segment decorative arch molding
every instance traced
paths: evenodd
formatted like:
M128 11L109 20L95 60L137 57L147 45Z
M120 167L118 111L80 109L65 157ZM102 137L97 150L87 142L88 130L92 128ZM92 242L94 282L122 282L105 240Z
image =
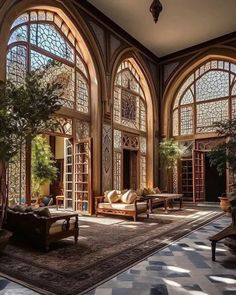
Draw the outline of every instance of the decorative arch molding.
M201 53L194 56L187 62L182 65L176 72L171 79L167 86L163 95L162 105L161 120L161 133L162 137L171 138L172 114L172 105L174 101L177 92L179 88L185 79L200 65L210 59L221 59L235 62L236 58L236 49L231 48L223 46L220 47L208 49Z
M125 59L130 60L133 66L139 75L140 77L140 84L145 94L147 110L147 172L147 185L151 187L154 183L154 176L155 154L154 147L155 135L158 128L157 117L158 119L158 114L156 94L155 87L149 70L147 65L138 52L137 52L132 48L126 48L119 53L111 66L112 66L111 84L110 95L112 99L112 106L113 104L113 98L115 78L120 65Z
M91 135L93 139L93 155L96 159L93 163L92 171L97 177L92 177L93 181L92 186L95 194L99 194L101 190L101 150L102 118L102 98L106 92L105 73L104 67L102 62L102 58L100 54L93 36L79 12L71 1L51 0L43 0L39 1L35 0L6 0L1 7L0 14L0 18L2 21L0 25L0 38L2 41L0 45L0 56L1 60L5 60L7 51L7 42L10 35L10 28L15 19L23 13L29 10L36 9L45 9L56 13L62 18L73 33L75 37L80 43L81 50L83 53L85 62L86 62L91 79L90 89L91 93ZM0 79L5 79L6 72L4 63L0 70ZM77 116L75 113L68 111L67 115ZM62 114L66 112L63 109Z

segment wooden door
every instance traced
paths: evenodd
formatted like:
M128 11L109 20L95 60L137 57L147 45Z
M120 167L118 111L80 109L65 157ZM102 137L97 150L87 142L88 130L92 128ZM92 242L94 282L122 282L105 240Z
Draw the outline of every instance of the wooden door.
M92 213L91 195L92 191L91 186L91 151L92 147L91 143L91 139L85 139L87 140L82 140L74 144L74 201L74 210L86 215Z
M64 144L64 199L64 209L67 209L74 210L73 197L73 145L71 140L67 139L65 139Z
M193 158L192 156L193 162L193 202L200 202L205 200L205 153L202 151L197 150L193 150Z
M135 190L138 188L138 160L137 151L130 151L130 188L131 188Z

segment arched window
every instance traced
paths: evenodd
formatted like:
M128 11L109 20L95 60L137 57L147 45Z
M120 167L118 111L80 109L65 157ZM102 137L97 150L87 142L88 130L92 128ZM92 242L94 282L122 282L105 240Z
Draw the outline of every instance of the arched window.
M11 32L8 44L7 63L7 78L18 84L23 82L26 72L33 70L37 70L42 67L48 67L48 79L58 79L63 85L64 91L63 106L84 113L89 113L90 98L89 81L89 76L87 66L85 62L77 40L65 22L55 12L40 10L34 10L23 14L15 20L11 28Z
M55 159L59 168L60 180L64 189L64 201L65 208L71 208L77 211L81 211L86 213L91 212L91 177L90 124L90 81L89 70L85 61L84 54L88 60L89 53L79 44L84 44L83 40L79 38L79 34L74 35L66 22L66 16L64 20L55 12L48 10L35 9L26 12L17 18L12 25L7 49L6 66L6 77L17 85L23 85L26 73L43 69L46 70L45 80L50 81L56 81L62 84L63 90L62 106L67 109L65 116L65 109L57 113L58 129L53 132L49 132L48 139L54 149L54 153ZM26 170L30 171L30 167L26 167L26 159L25 150L24 146L15 161L9 168L9 177L10 197L20 195L20 200L24 202L26 191L26 178L31 176L26 174Z
M145 95L142 87L141 78L138 72L132 63L132 59L126 59L120 64L115 78L114 89L113 125L114 127L114 189L145 187L146 185L146 164L147 142L147 137L146 133L147 125L147 112ZM131 171L129 175L127 170Z
M173 136L178 136L191 135L205 133L214 131L213 123L217 121L222 121L236 116L236 64L228 61L220 60L209 60L199 67L187 78L179 89L176 96L173 107L173 123L172 132Z
M146 105L144 93L140 83L140 78L137 72L133 66L130 61L127 60L122 62L118 69L115 82L114 99L114 110L113 117L115 123L145 132L146 130Z

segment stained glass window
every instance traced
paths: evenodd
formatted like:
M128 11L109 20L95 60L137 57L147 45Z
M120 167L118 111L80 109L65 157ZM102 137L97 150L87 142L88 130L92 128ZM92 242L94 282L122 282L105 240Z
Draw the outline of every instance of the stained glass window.
M63 85L64 95L62 103L64 107L76 110L83 113L89 114L90 97L89 86L89 76L87 66L83 59L81 51L74 35L66 24L57 14L50 11L38 10L25 13L16 19L11 28L11 33L8 44L7 63L7 77L19 85L24 79L26 70L38 70L47 67L48 74L47 76L49 80L57 80ZM28 60L28 55L30 58L30 64L27 66Z
M146 101L142 85L140 76L133 65L131 60L127 59L121 63L118 69L115 80L113 102L113 121L116 129L114 129L114 138L113 142L114 152L113 161L114 177L113 186L117 189L122 189L121 186L122 173L123 149L127 149L131 150L140 151L140 155L138 165L140 172L137 181L141 187L146 187L146 169L147 139L146 135L147 119ZM127 133L126 134L127 128L132 129ZM135 132L133 133L132 128Z
M235 116L235 102L232 96L236 96L236 88L235 84L236 76L236 64L222 60L210 60L196 69L184 82L177 93L173 106L173 112L172 119L173 125L172 132L173 136L189 135L196 133L201 133L214 132L215 130L213 126L214 122L224 120ZM229 113L229 106L231 103L231 113ZM178 115L180 112L180 118Z
M114 110L113 117L115 122L122 125L135 129L139 130L146 131L146 112L145 99L143 91L141 85L140 78L137 72L129 60L126 60L119 66L115 81L114 96Z
M192 106L188 106L186 107L182 107L181 110L181 133L182 135L187 134L191 134L193 129L192 114Z
M59 82L63 87L62 103L63 107L77 111L75 119L58 115L56 117L58 124L56 130L45 130L45 133L49 132L52 134L71 138L75 135L78 140L90 137L90 124L89 120L90 104L90 80L88 68L79 45L81 41L73 33L61 17L54 12L43 10L32 10L21 15L12 23L8 44L6 60L6 78L10 80L16 85L21 86L24 82L27 71L45 71L45 83L50 82ZM26 176L26 168L25 146L15 158L15 162L10 165L8 170L9 196L18 198L18 203L20 195L22 203L25 198ZM70 165L67 167L70 171L65 170L66 174L66 196L72 193L71 164L71 152L72 148L70 140L66 139L66 144L65 155L70 154L70 158L66 157L64 161Z

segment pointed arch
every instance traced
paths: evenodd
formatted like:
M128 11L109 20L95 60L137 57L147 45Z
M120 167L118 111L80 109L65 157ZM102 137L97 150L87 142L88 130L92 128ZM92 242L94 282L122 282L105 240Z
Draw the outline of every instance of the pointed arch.
M154 180L154 129L154 120L156 120L156 106L154 101L155 91L149 72L143 61L139 56L129 49L125 49L118 57L113 66L112 77L112 82L113 112L114 144L114 149L117 149L117 143L122 142L122 135L123 137L123 141L126 134L130 134L131 137L135 135L139 137L139 144L140 148L139 152L140 156L139 161L139 167L143 167L146 166L146 169L139 168L140 172L145 170L146 175L140 175L140 181L137 183L142 186L153 186ZM118 181L121 181L120 187L123 185L120 176L117 176L117 171L122 168L116 169L116 165L122 166L122 153L120 149L117 155L117 158L114 157L114 178L117 177ZM143 104L142 110L139 114L139 121L137 122L137 108L134 107L134 101L138 96L139 106ZM129 109L127 114L125 108Z
M170 138L172 135L172 131L173 122L175 119L174 117L172 121L172 112L177 113L173 108L177 105L179 99L183 99L184 92L188 92L187 87L189 90L188 94L192 93L191 85L193 84L194 77L192 74L197 68L211 60L219 60L231 62L235 62L236 58L236 51L231 49L225 48L213 48L191 59L189 62L184 64L176 73L171 80L167 86L163 95L162 111L161 118L161 130L162 136Z
M94 193L99 195L101 188L101 147L100 143L101 139L101 134L102 98L106 90L105 75L103 64L100 54L93 36L79 12L71 2L44 0L38 1L34 0L28 1L24 0L20 1L9 1L7 0L1 10L2 21L0 35L1 40L5 40L0 45L0 55L3 61L6 59L7 52L10 48L14 48L15 42L24 49L26 41L24 38L25 27L25 23L18 19L21 15L28 14L29 20L36 23L35 14L40 22L38 24L37 33L44 28L41 23L45 23L47 29L47 33L50 37L54 36L53 42L60 43L61 52L55 50L56 44L53 48L47 40L43 39L42 33L38 40L34 39L30 40L29 44L36 49L34 60L39 59L39 54L43 54L58 61L67 68L72 68L72 63L74 63L74 71L78 71L78 75L80 79L77 84L78 93L86 100L88 95L89 103L84 107L68 105L59 112L61 116L69 119L67 121L74 125L73 130L68 136L76 139L81 134L79 128L88 128L83 122L88 122L90 126L90 135L93 141L93 156L97 159L92 164L92 170L98 177L92 177L92 185ZM6 73L5 68L1 66L0 73L0 79L5 79ZM73 60L71 53L71 48L76 51L76 56ZM88 88L82 91L86 84L89 84ZM19 36L19 32L22 39L16 40ZM37 65L35 61L31 66ZM35 44L40 40L41 44ZM71 79L68 79L68 83L71 83ZM68 56L62 55L66 52ZM13 22L17 19L17 23Z

